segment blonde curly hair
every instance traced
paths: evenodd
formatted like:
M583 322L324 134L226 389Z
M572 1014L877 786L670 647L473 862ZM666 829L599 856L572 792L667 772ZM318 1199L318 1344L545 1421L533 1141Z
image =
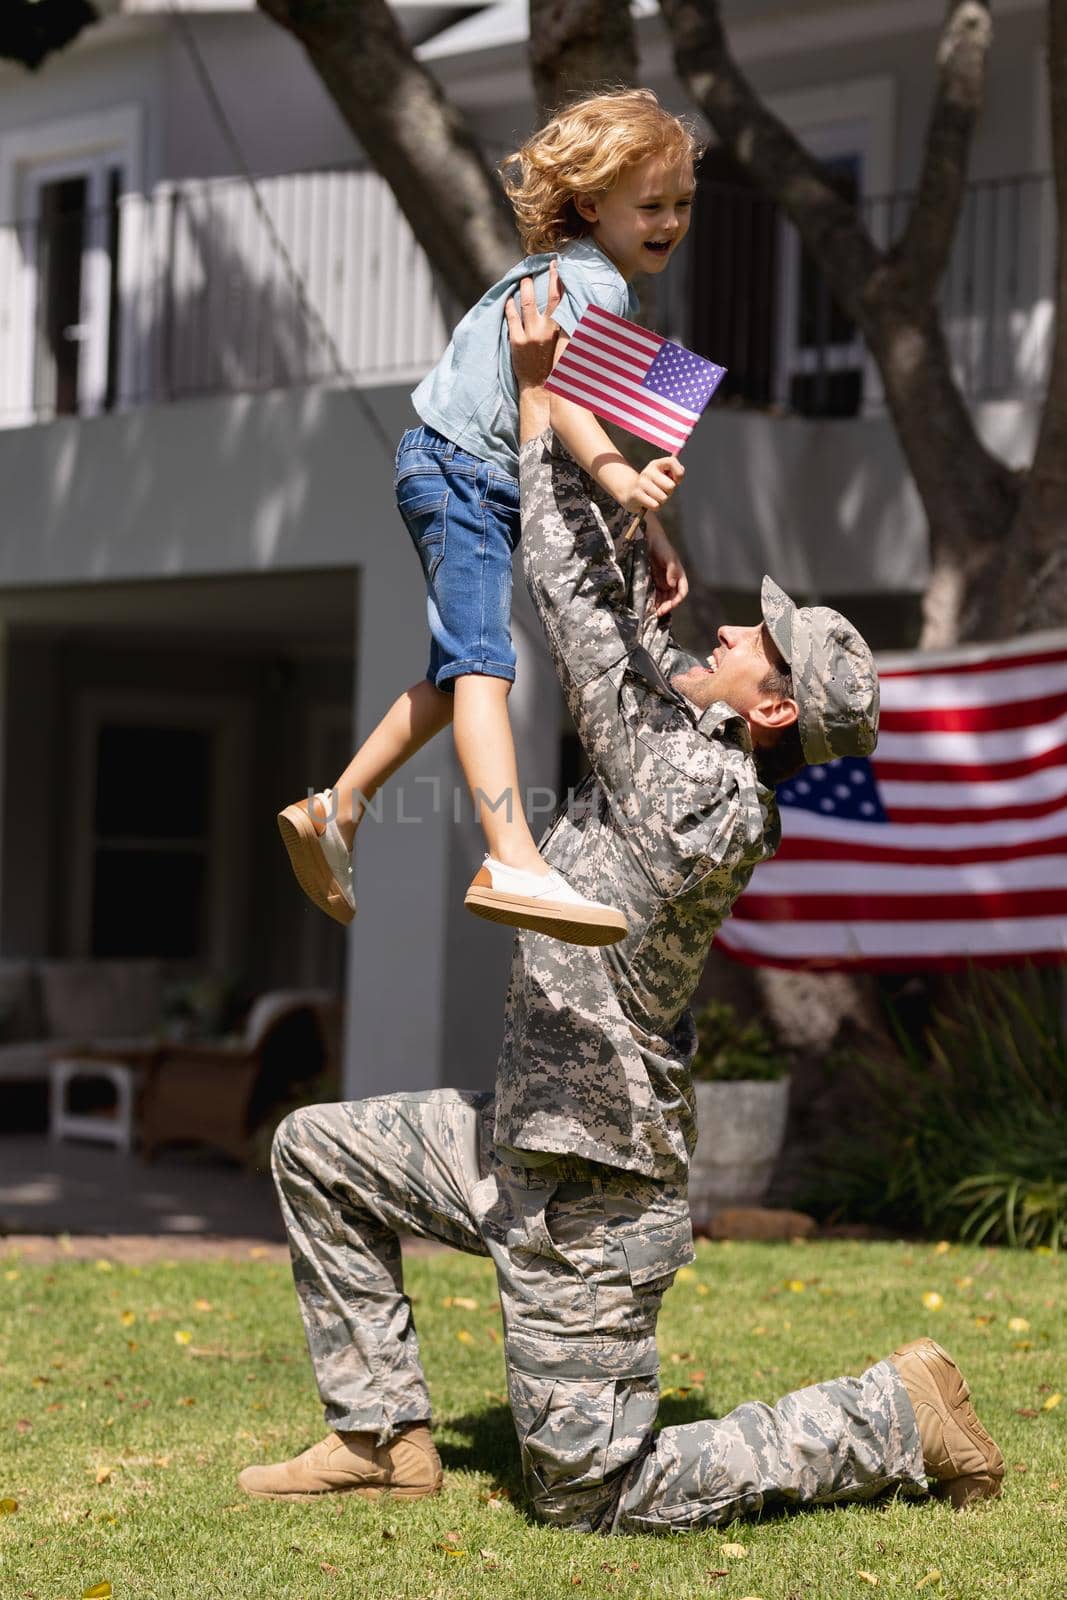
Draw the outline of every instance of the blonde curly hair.
M573 201L577 195L601 195L611 190L625 170L653 156L673 166L696 162L702 150L691 126L665 110L650 89L618 89L581 99L559 110L549 122L499 165L504 187L513 207L526 254L549 252L588 234L592 227L578 212Z

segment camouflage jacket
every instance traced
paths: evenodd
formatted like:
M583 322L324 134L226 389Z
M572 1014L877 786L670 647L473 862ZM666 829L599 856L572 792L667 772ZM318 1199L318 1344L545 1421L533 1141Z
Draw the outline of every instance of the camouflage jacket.
M566 1153L667 1181L684 1180L696 1134L690 1064L697 1040L688 1006L714 935L759 861L774 853L781 835L773 793L758 782L747 723L723 702L702 712L669 688L669 678L694 663L647 608L651 580L643 542L622 557L631 574L625 578L611 543L628 521L548 434L522 447L520 469L525 572L569 707L593 771L556 815L541 844L545 858L583 892L622 909L630 923L627 939L607 949L587 949L525 931L516 937L497 1080L496 1143L520 1151ZM658 666L666 696L649 688Z

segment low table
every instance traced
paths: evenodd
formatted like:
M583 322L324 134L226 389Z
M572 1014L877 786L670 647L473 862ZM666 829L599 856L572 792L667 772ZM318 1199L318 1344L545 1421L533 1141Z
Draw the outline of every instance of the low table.
M87 1048L81 1051L53 1059L50 1069L49 1137L54 1143L66 1139L83 1139L110 1144L127 1153L133 1148L136 1094L141 1070L154 1053L153 1049L124 1051L122 1056L98 1054ZM116 1097L114 1110L101 1113L74 1112L70 1107L70 1088L79 1079L105 1080L113 1085Z

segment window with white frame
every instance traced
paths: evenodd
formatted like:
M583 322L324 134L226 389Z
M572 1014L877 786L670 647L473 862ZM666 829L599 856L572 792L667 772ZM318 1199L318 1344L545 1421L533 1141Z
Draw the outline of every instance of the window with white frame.
M96 116L39 126L0 138L0 287L5 301L0 329L0 422L11 424L69 414L94 415L112 408L121 396L125 337L122 310L122 288L129 251L122 224L123 198L141 185L141 117L137 108L121 108Z

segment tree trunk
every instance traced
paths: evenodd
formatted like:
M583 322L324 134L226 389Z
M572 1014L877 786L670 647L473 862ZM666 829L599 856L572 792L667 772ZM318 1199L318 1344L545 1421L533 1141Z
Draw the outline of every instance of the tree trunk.
M856 321L880 370L887 405L928 519L932 569L925 610L924 644L930 646L1015 631L1019 607L1010 603L1009 566L1005 554L1017 518L1023 479L985 448L952 373L937 301L964 193L970 139L982 102L991 24L986 0L949 0L938 53L939 81L928 129L917 194L902 238L886 253L877 247L858 212L837 195L830 175L761 101L730 55L717 0L661 0L661 8L671 34L678 73L729 151L792 219L842 308Z
M1049 381L1036 450L1009 541L1005 587L1017 632L1067 626L1067 254L1063 228L1067 213L1067 0L1049 0L1048 74L1052 148L1058 229L1055 294L1056 300L1055 334L1050 358Z
M517 257L517 242L507 201L460 112L448 101L432 76L416 59L385 0L258 0L260 8L302 42L314 67L372 163L391 188L418 241L453 298L465 308L476 301Z
M529 62L540 121L545 121L565 101L599 89L632 86L636 80L638 61L635 34L628 0L529 0Z

